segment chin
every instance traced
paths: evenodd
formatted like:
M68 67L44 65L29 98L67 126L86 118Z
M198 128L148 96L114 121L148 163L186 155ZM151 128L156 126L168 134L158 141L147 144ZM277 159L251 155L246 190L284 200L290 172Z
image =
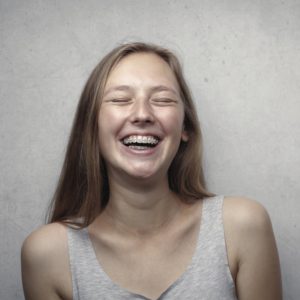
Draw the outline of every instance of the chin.
M154 177L155 177L156 174L152 172L149 172L149 170L143 172L142 171L136 172L134 172L128 173L129 176L134 178L137 179L150 179Z
M148 168L146 169L136 169L126 172L128 176L136 180L140 180L143 181L147 180L152 182L155 181L162 182L162 172L159 170L151 170ZM167 172L166 175L167 177Z

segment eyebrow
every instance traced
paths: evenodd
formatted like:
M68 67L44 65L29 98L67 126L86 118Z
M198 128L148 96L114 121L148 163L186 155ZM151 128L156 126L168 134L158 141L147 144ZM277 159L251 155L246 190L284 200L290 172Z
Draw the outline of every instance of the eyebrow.
M151 93L155 92L159 92L164 91L170 92L177 96L178 96L178 92L174 89L170 87L163 85L156 85L158 86L154 86L149 89ZM114 86L108 89L104 94L104 96L111 92L116 91L128 91L132 90L132 87L127 85L120 85L118 86Z
M157 85L159 86L155 86L150 89L152 92L156 92L165 91L170 92L176 95L178 95L177 91L174 89L173 88L162 85Z

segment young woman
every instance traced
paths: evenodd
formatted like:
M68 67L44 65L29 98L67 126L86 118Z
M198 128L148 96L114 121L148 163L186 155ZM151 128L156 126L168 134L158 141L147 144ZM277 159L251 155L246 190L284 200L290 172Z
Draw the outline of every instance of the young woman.
M141 43L124 44L110 52L94 69L83 91L78 107L59 184L54 198L50 223L34 232L25 240L22 250L22 276L26 299L89 299L206 299L274 300L282 298L279 262L272 227L267 213L261 205L254 201L238 197L214 196L205 189L201 163L201 134L194 106L177 59L170 51L157 46Z

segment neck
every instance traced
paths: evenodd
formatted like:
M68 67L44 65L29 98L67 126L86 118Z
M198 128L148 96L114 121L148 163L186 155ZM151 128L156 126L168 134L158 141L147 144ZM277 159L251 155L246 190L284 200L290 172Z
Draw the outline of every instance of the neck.
M110 182L110 198L107 206L103 214L107 221L118 230L126 233L143 236L155 233L161 228L169 224L175 217L181 208L181 202L178 198L169 188L167 178L165 181L153 186L140 185L130 186L130 187L120 184Z

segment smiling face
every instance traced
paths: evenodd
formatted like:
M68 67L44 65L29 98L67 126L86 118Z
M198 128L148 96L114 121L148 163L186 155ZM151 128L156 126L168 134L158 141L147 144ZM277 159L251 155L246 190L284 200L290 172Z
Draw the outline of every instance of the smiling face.
M132 177L139 179L153 179L161 180L167 178L168 169L178 149L181 140L187 141L187 134L183 131L184 109L176 79L168 64L156 54L148 53L135 53L127 56L119 62L109 75L105 88L98 119L100 151L102 156L106 163L109 179Z

